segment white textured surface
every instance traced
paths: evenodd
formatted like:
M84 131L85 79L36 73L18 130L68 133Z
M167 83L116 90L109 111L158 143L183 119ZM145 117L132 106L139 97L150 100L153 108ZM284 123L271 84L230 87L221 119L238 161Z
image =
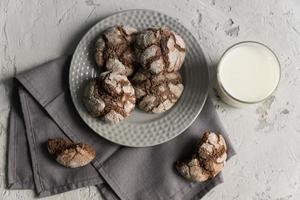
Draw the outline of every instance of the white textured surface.
M265 43L274 50L277 54L282 65L282 75L280 85L275 95L262 104L242 109L234 109L216 101L216 107L225 126L229 133L238 153L226 166L224 172L225 183L215 188L202 199L218 199L231 200L236 199L249 200L277 200L300 199L300 110L299 106L300 98L299 80L300 74L300 2L296 0L287 0L283 1L275 0L262 1L258 0L214 0L210 1L188 0L177 1L171 0L154 1L128 0L100 1L90 0L39 1L35 0L0 0L0 7L0 109L0 155L0 199L31 199L35 196L29 191L11 191L5 190L5 162L7 129L7 118L10 106L9 95L11 89L9 79L16 73L29 69L38 64L72 51L84 32L101 18L116 11L133 8L155 9L177 18L196 35L203 48L210 66L214 66L224 50L231 44L244 40L255 40ZM99 199L99 194L95 187L90 187L77 190L45 199Z

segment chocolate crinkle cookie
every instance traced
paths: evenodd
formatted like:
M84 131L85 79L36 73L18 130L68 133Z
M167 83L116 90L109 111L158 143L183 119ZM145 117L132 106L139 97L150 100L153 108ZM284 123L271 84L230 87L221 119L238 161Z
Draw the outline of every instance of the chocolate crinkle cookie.
M134 109L136 100L135 96L135 92L133 87L125 75L122 75L116 72L108 71L101 74L100 73L100 77L90 80L84 90L83 101L87 109L92 116L101 118L105 121L115 123L120 121L129 116L133 109Z
M184 88L180 74L176 72L167 73L169 72L163 72L159 74L152 74L151 72L141 69L135 73L131 80L134 88L139 108L147 112L157 113L161 113L166 111L170 109L177 101L180 97L182 93Z
M213 132L206 132L202 138L199 144L198 144L196 153L190 158L192 159L182 162L177 162L176 167L178 171L181 175L187 179L200 182L205 181L214 177L221 172L224 167L227 157L227 148L225 140L221 134L217 134Z
M185 56L185 52L186 46L182 38L169 28L167 27L163 27L159 28L152 28L144 30L137 34L135 44L135 50L137 59L144 69L150 70L152 74L157 74L163 71L170 72L178 71L181 67L184 61Z
M137 32L137 31L134 27L119 25L121 26L115 26L108 29L98 38L95 44L95 59L98 66L104 71L108 70L118 72L127 76L132 75L135 69L138 65L136 61L133 48L133 44L134 38Z
M95 157L96 156L96 152L90 145L81 143L76 144L61 138L51 138L53 139L48 139L47 145L48 151L50 154L55 156L57 162L66 167L73 168L81 167L86 165L90 163Z

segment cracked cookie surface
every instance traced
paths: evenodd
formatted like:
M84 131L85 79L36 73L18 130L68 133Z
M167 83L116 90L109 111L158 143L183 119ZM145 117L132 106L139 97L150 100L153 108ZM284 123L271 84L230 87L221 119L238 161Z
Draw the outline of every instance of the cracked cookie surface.
M96 152L94 148L88 144L80 143L75 144L75 143L68 141L62 138L52 138L48 139L47 144L48 152L56 157L56 161L62 165L66 167L72 168L76 168L84 166L88 164L95 158L96 154Z
M95 44L95 59L97 66L105 71L108 70L118 72L127 76L132 75L138 65L136 61L134 52L133 47L133 41L137 32L137 31L134 27L119 25L121 26L115 26L105 30L103 34L98 38Z
M178 71L181 67L184 61L185 56L186 46L182 38L169 28L167 27L163 27L159 28L153 28L147 29L138 33L135 39L135 50L138 61L144 69L150 70L152 74L157 74L164 71L167 72L171 72Z
M214 177L220 173L224 167L227 157L227 146L225 140L221 134L217 134L213 132L206 132L201 139L197 147L197 152L193 155L191 159L186 161L181 162L177 162L176 167L178 171L181 175L187 179L200 182L205 181Z
M95 117L99 117L106 121L115 123L120 121L129 116L133 109L134 109L136 100L135 96L135 92L133 87L125 75L122 75L115 72L108 71L101 74L99 78L92 79L87 85L84 90L83 101L85 106L90 114Z
M161 113L166 111L170 109L177 101L180 97L183 91L184 87L182 83L182 79L179 73L177 72L168 73L166 72L154 75L149 72L144 70L145 69L141 69L135 73L131 80L134 88L139 108L147 112L157 113Z

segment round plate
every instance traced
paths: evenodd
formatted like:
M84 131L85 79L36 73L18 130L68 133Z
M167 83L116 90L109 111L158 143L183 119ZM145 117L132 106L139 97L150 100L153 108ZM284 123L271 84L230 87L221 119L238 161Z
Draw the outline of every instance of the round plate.
M155 11L143 10L130 10L115 14L104 19L99 22L87 32L78 45L73 56L70 68L69 75L70 92L75 106L81 117L90 128L103 137L115 143L127 146L139 147L152 146L168 141L177 136L190 126L200 112L205 102L207 96L209 79L208 78L208 71L203 53L197 41L187 29L176 20L164 14ZM169 27L182 36L187 46L185 62L181 70L185 88L181 97L177 103L167 112L160 114L150 114L142 111L136 108L130 116L121 122L116 124L105 123L99 119L91 117L86 110L82 102L82 89L85 85L86 81L98 75L94 67L95 65L92 51L95 40L106 29L112 26L120 24L129 25L135 27L139 30L151 27L164 26L164 25Z

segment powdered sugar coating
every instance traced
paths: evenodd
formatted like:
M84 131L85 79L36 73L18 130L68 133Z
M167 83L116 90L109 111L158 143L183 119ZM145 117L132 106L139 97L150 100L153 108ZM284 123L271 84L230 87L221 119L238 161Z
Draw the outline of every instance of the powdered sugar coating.
M197 153L193 155L191 159L187 161L182 162L178 162L176 166L179 173L189 180L196 181L200 182L205 181L216 176L216 175L220 173L224 166L227 158L227 146L225 140L221 134L217 134L213 132L205 132L197 148Z
M157 74L163 71L170 72L178 71L181 67L184 61L185 55L185 50L186 46L182 38L173 31L167 27L163 27L159 28L153 28L142 31L136 36L135 49L138 61L142 65L144 69L149 69L152 73Z
M166 73L166 72L154 75L147 71L141 69L137 72L136 72L132 78L132 83L135 90L136 96L138 103L139 108L147 112L159 113L164 112L170 109L177 101L180 97L182 93L184 88L180 74L178 72Z
M125 75L122 75L116 72L107 71L102 73L99 78L92 79L87 85L84 92L84 96L83 100L86 108L94 117L100 117L105 121L114 123L119 122L130 115L135 106L136 99L134 89L129 81Z
M86 108L91 115L95 117L97 117L101 115L101 114L104 110L106 105L102 98L101 98L99 93L97 92L98 90L99 85L98 85L96 80L91 80L87 85L84 90L83 96L83 100Z
M127 76L131 76L137 66L137 65L132 45L135 35L138 31L134 28L129 26L125 26L121 25L122 26L115 26L108 29L102 34L100 36L97 40L95 44L95 60L99 68L103 68L107 70L118 72L121 74L125 74Z

